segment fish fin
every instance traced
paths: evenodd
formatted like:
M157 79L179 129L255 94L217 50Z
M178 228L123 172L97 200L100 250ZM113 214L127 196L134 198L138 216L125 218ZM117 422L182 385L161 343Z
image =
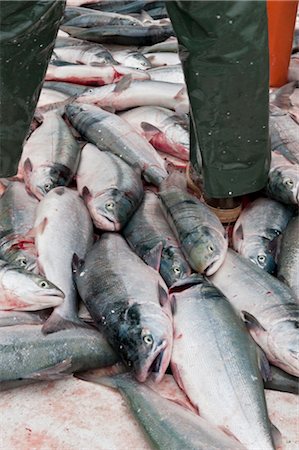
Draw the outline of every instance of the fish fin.
M65 192L65 188L61 186L62 187L57 187L54 191L57 195L62 196Z
M241 444L241 443L236 437L229 429L224 426L220 426L219 424L218 428L224 433L235 441Z
M156 245L149 251L144 255L144 261L151 267L158 271L159 271L160 268L161 258L163 248L163 244L164 243L160 242Z
M44 120L44 117L42 113L38 110L36 110L34 114L34 119L40 124L42 124Z
M34 236L38 234L43 234L44 231L48 223L48 219L46 216L39 225L31 230L31 232L30 236Z
M166 305L169 300L169 296L167 291L158 283L158 287L159 299L160 304L162 307Z
M116 110L111 106L107 105L103 105L102 107L101 105L101 109L105 110L106 111L114 114Z
M181 389L182 390L185 392L184 387L184 385L181 377L180 374L177 364L173 362L171 362L171 369L176 382Z
M98 384L116 389L118 388L118 385L116 377L112 376L111 377L105 376L99 376L92 373L84 372L80 372L75 374L75 377L84 381L92 382L93 383Z
M113 91L114 92L116 93L121 92L127 89L130 85L132 81L132 76L133 75L129 74L125 76L116 84L116 85Z
M271 368L267 358L265 354L261 348L257 346L258 366L261 374L264 381L270 380L271 378Z
M243 227L241 223L234 231L233 229L234 239L243 240L244 238Z
M82 192L82 196L85 203L87 203L91 200L92 196L89 190L86 186L84 186Z
M75 253L74 252L72 259L72 271L75 275L78 271L79 269L79 272L84 265L84 260L79 258L79 256Z
M269 253L274 256L277 254L277 250L278 250L280 246L280 242L282 238L282 234L280 234L280 231L278 235L276 231L276 235L271 241L268 241L268 249ZM275 230L273 230L274 231L275 233Z
M30 158L27 158L24 163L23 170L24 173L26 173L26 175L29 175L30 172L32 172L33 168Z
M187 103L182 102L178 104L175 108L175 112L179 115L180 115L188 113L189 109L189 107Z
M54 310L51 315L46 321L42 327L42 333L46 335L49 334L62 330L64 330L76 328L80 327L83 328L91 328L88 324L82 321L78 318L72 320L62 317L59 313Z
M178 171L172 171L168 176L167 178L163 180L160 186L160 191L166 190L172 187L176 187L181 189L185 191L187 190L187 183L186 178L183 173L182 173Z
M63 375L69 375L71 371L70 370L72 366L72 358L67 358L61 362L54 365L54 366L34 372L23 377L24 379L39 380L49 381L54 380L60 379Z
M274 446L277 450L282 448L282 437L281 433L277 427L271 422L270 421L270 425L272 438L274 442Z
M296 80L285 85L278 89L270 95L270 99L271 103L280 108L285 109L289 109L292 105L292 103L290 97L293 93L296 87Z
M153 18L144 10L142 10L139 17L139 20L144 23L145 22L149 22L147 21L153 22Z
M170 303L171 307L172 315L175 315L177 310L177 300L175 295L173 293L170 298Z
M249 331L254 331L257 336L260 332L264 332L266 331L264 327L260 324L256 318L248 312L244 311L242 311L243 319Z
M183 86L178 92L175 96L174 99L178 101L178 103L175 108L175 110L176 114L180 115L188 113L189 109L189 105L187 101L187 91L185 86Z
M161 131L161 130L147 122L141 122L141 124L140 125L144 133L145 138L149 141L156 135L162 132Z
M201 274L197 273L192 273L192 274L188 276L178 280L173 284L170 286L169 291L170 294L175 292L179 292L188 288L194 285L203 283L204 279L204 278Z
M0 181L0 198L2 197L7 188L7 186L3 183Z
M38 226L34 227L28 231L24 237L24 240L28 240L31 241L31 239L33 244L34 242L34 240L37 234L43 234L44 231L48 223L48 219L46 216Z
M186 92L186 88L184 85L177 93L174 98L177 100L183 99L185 97L187 90Z

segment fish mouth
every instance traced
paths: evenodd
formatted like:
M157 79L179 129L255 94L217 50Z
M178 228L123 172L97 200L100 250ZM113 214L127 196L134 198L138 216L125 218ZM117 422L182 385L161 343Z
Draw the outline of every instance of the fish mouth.
M170 356L169 352L165 351L167 347L167 342L165 339L157 348L156 350L141 368L135 372L137 380L140 382L145 382L149 375L152 373L153 378L156 383L159 383L162 379L169 363Z
M115 222L111 219L105 216L101 215L102 216L97 215L96 217L94 214L94 223L97 228L106 231L119 231L121 227L119 223L117 222Z
M219 269L222 264L224 260L224 256L223 258L219 257L212 262L212 263L208 265L204 271L204 274L208 276L212 275Z
M40 297L48 299L55 298L60 298L62 302L65 297L65 295L63 291L57 291L53 293L46 292L48 293L44 292L40 293Z

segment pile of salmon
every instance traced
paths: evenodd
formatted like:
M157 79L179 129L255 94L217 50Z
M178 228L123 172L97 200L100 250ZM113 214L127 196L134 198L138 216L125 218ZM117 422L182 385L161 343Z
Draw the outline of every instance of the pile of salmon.
M232 449L265 450L279 448L280 432L269 421L264 392L264 387L298 393L299 359L299 237L298 214L299 192L299 76L288 84L270 94L270 129L272 160L267 188L243 209L229 239L227 230L203 201L187 189L185 171L189 156L189 113L188 97L177 49L177 42L163 2L92 2L86 7L67 6L30 130L24 145L16 177L0 180L0 390L40 380L51 380L70 374L113 365L122 360L127 372L102 379L86 373L77 375L84 379L116 387L124 395L153 447L161 449ZM190 410L158 395L149 385L161 381L166 372L171 373L190 401Z

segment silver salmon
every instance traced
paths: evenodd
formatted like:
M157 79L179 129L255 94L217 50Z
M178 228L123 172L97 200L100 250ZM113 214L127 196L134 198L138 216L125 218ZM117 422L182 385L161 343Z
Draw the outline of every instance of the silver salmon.
M0 260L0 310L4 310L8 311L12 310L21 311L34 311L46 308L55 307L61 304L64 298L64 293L44 277L37 275L19 267L14 266L4 261Z
M155 149L124 120L114 114L92 105L81 105L73 104L66 107L66 114L72 125L79 131L82 136L102 150L110 152L121 158L131 166L138 166L146 180L158 186L167 175L166 165L162 158L158 155Z
M278 278L285 283L291 288L295 295L295 296L299 302L299 277L298 273L299 261L299 216L295 216L289 223L283 234L278 259Z
M172 349L173 330L172 325L172 317L167 287L160 275L153 269L144 263L130 248L122 236L115 233L105 233L94 245L84 262L75 257L73 263L77 288L81 297L95 322L115 350L119 353L126 364L132 368L137 379L142 382L146 380L151 372L157 383L161 380L168 366Z
M123 233L126 239L134 251L149 265L159 271L166 284L170 286L178 280L191 274L191 269L180 250L179 245L162 212L158 198L156 194L150 191L146 191L143 202L124 229Z
M45 196L38 206L36 221L36 235L35 240L38 253L38 262L40 269L50 281L54 283L64 292L65 296L64 302L60 306L56 308L43 327L43 332L48 333L82 324L77 315L77 293L72 274L72 257L75 252L83 259L93 242L93 228L91 219L88 211L78 192L64 187L59 187L54 189Z
M36 211L38 204L38 200L27 192L24 183L17 181L10 181L3 179L0 182L0 258L12 263L18 266L31 271L38 272L37 265L37 255L34 241L33 228L36 215Z
M80 163L76 178L78 191L83 197L95 225L98 229L109 231L119 231L126 223L137 208L142 200L143 196L143 188L140 173L132 168L118 157L108 152L103 152L92 144L86 144L82 151Z
M67 125L59 114L55 111L49 111L44 116L44 120L41 126L36 129L25 144L23 150L19 164L18 172L18 176L23 177L26 187L39 199L56 186L61 186L68 185L76 172L79 163L80 153L80 148Z
M207 450L238 450L245 449L238 442L221 431L221 430L199 416L172 401L162 397L146 384L141 384L134 380L130 375L126 374L109 377L98 377L92 374L87 373L78 375L77 377L84 380L110 387L117 388L126 401L133 415L139 423L145 435L151 443L153 448L161 450Z
M161 187L159 194L161 205L166 218L181 246L183 252L190 265L195 271L209 275L217 271L223 262L227 251L228 243L225 235L225 231L217 216L204 204L195 197L187 192L184 185L185 181L181 174L177 174L173 172Z
M126 110L134 107L143 106L159 106L173 110L179 113L188 113L189 109L189 103L186 88L183 84L147 80L141 81L132 81L130 77L126 77L118 83L88 90L76 99L77 102L86 104L90 103L105 108L109 108L116 111Z
M100 333L94 329L73 329L65 330L46 336L44 336L39 325L18 325L12 328L8 327L0 328L0 391L2 382L21 379L44 380L57 379L77 371L99 368L115 364L119 359L115 353Z
M256 345L249 335L243 322L236 314L229 302L214 286L204 280L180 292L174 292L176 308L174 316L174 327L175 331L173 351L171 359L171 365L174 376L179 385L187 395L202 417L233 436L248 450L264 449L273 450L274 446L264 393L263 381L259 368L259 363Z
M114 65L110 64L98 65L62 64L56 65L51 63L48 67L45 79L48 81L60 81L92 86L102 86L113 83L116 83L124 77L129 75L136 80L147 80L150 78L147 72L120 65Z
M233 229L233 246L236 251L256 264L261 268L270 273L276 273L276 259L278 238L283 232L292 216L292 211L284 205L274 200L266 198L258 198L243 209Z
M271 140L271 150L272 148L271 163L267 187L267 193L274 199L287 204L299 204L299 173L298 169L299 159L299 148L298 144L299 138L299 127L291 117L284 111L277 107L271 105L270 109L269 128Z
M184 117L175 115L172 111L165 108L157 107L147 107L146 106L132 109L121 113L118 115L127 121L139 131L156 149L174 156L183 160L189 161L189 120Z
M252 336L257 343L264 351L269 361L276 366L295 376L299 376L299 353L298 349L299 331L299 307L295 297L290 288L240 255L229 249L225 261L218 271L210 278L213 284L224 293L236 310L242 313Z

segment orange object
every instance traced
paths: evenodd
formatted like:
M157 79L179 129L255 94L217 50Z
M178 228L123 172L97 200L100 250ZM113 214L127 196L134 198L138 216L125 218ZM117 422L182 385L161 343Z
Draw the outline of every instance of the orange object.
M291 52L297 11L298 1L286 0L282 1L276 0L268 0L267 3L268 21L269 43L270 69L270 87L279 87L285 84L288 80L287 76Z

